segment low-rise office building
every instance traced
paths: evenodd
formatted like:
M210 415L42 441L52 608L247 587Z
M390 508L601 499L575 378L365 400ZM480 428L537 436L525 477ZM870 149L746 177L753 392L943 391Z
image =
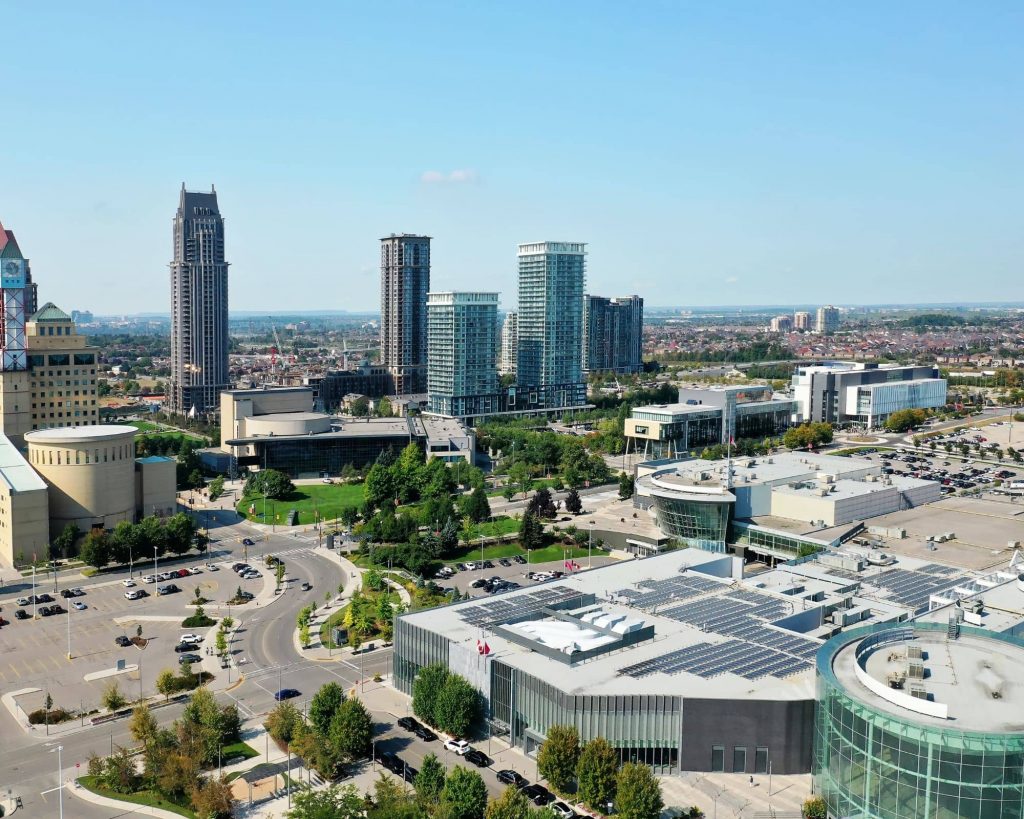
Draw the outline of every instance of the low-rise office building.
M879 365L875 363L837 361L807 366L798 366L792 380L792 393L797 405L794 419L799 422L825 422L841 425L855 425L870 429L880 427L893 412L905 409L938 409L946 405L947 381L940 377L938 368L933 366Z
M696 460L655 462L638 465L634 504L652 510L659 527L665 534L693 547L724 553L731 543L749 552L785 559L839 542L852 525L874 517L940 500L942 491L938 482L881 474L881 466L867 459L785 451L771 456L713 461ZM805 524L795 531L784 522L795 521Z
M679 403L636 407L625 422L624 434L627 440L627 451L643 452L645 456L654 458L677 457L708 446L749 438L762 439L778 435L791 425L795 404L791 399L775 397L769 386L737 386L702 389L679 389Z
M47 555L50 538L48 495L47 484L30 466L14 444L6 436L0 435L0 565L13 566L16 559L20 562Z
M274 468L296 478L338 475L347 464L359 468L373 463L384 451L391 449L397 452L412 442L424 448L427 459L437 457L449 462L463 461L472 464L475 456L475 434L456 420L438 417L349 418L332 416L313 411L313 392L308 386L227 391L221 395L221 450L233 459L233 466L241 470Z

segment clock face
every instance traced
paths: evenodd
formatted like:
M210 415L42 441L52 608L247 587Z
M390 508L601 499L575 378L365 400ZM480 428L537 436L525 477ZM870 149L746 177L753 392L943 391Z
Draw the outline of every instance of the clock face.
M23 266L23 262L16 260L9 260L4 264L2 272L2 285L6 288L17 288L25 286Z

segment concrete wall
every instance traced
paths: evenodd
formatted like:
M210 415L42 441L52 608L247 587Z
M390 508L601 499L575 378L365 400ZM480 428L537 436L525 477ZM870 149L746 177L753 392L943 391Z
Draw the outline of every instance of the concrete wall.
M835 525L835 511L836 503L832 498L814 496L807 494L794 494L782 491L772 493L771 502L771 515L778 517L807 523L815 521L823 520L827 526Z
M49 532L48 492L45 487L37 490L15 492L4 482L0 482L0 565L12 566L19 553L27 560L31 560L34 554L41 559L48 554Z
M226 444L227 440L245 437L244 419L256 416L276 413L297 412L312 412L314 403L313 390L307 387L300 388L262 389L239 391L225 391L220 394L221 410L221 449L228 453L233 449Z
M30 389L30 374L26 371L0 372L0 422L2 426L0 433L9 438L14 445L20 449L23 445L23 435L31 430L32 424Z
M177 508L176 497L176 463L174 459L167 458L158 460L148 459L137 460L135 464L135 513L137 518L155 515L166 517L175 513Z
M813 699L789 701L768 701L721 699L698 699L684 698L683 703L683 726L679 768L684 771L711 771L712 746L724 745L725 771L732 772L734 747L746 747L746 773L753 773L756 747L767 747L773 774L792 774L807 773L810 769L815 704Z

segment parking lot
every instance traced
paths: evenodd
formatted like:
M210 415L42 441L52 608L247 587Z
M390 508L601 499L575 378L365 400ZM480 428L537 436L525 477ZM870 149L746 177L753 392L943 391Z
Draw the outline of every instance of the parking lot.
M31 596L31 589L0 600L5 625L0 630L0 683L6 691L40 687L41 691L18 698L26 712L41 707L48 691L57 707L73 710L98 707L102 692L113 679L128 696L153 693L156 675L165 668L178 669L178 654L173 650L183 632L206 630L181 628L181 621L194 612L195 589L212 602L223 603L241 586L256 594L265 582L273 582L272 574L266 569L259 580L242 581L223 563L214 571L204 568L198 574L151 583L143 582L138 571L130 588L121 579L89 584L79 576L60 583L60 587L80 586L85 595L65 599L54 591L52 579L45 587L37 582L36 595L48 594L65 611L51 616L42 616L38 610L52 603L37 603L34 620L32 604L18 606L17 599ZM133 638L139 625L147 642L144 649L132 645L120 646L114 642L120 636ZM115 671L118 659L136 669L108 676L94 676ZM158 596L156 589L173 583L181 591ZM30 619L16 619L15 610L22 609ZM129 600L125 594L144 593L139 599ZM80 610L73 607L74 602L85 606ZM72 660L68 660L69 642Z
M521 586L529 586L545 581L527 577L531 573L546 573L562 572L568 575L570 571L562 560L540 563L515 563L509 557L507 566L496 560L479 561L469 561L473 567L458 571L450 579L438 578L433 581L444 588L456 588L462 593L477 597L484 596L510 589L500 587L492 592L482 585L483 581L493 578L498 578L505 583L517 583ZM595 568L615 561L610 557L603 552L595 552L590 561L590 565ZM574 562L578 570L587 569L588 558L576 558Z

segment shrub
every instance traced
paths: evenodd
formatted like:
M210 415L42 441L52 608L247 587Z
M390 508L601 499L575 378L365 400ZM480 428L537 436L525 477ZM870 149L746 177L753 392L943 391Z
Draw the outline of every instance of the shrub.
M29 723L35 725L48 723L54 724L66 721L75 718L75 714L62 708L51 708L48 713L46 709L38 709L28 714L28 719Z

